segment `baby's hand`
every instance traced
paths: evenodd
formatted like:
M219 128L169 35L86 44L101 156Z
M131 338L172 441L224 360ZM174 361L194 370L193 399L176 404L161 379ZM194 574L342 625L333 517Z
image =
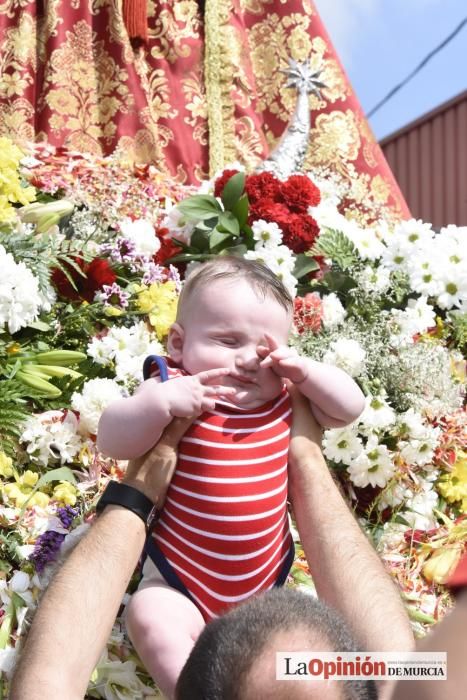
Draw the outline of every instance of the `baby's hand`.
M279 376L285 378L298 385L307 378L307 370L305 360L300 357L295 349L284 345L279 346L273 337L265 333L267 344L258 346L257 351L258 355L261 359L260 365L263 369L269 367Z
M192 376L177 377L159 386L163 389L165 397L168 403L168 409L172 417L187 417L196 416L207 410L213 410L217 399L232 397L236 392L235 388L213 383L230 373L227 367L205 371Z

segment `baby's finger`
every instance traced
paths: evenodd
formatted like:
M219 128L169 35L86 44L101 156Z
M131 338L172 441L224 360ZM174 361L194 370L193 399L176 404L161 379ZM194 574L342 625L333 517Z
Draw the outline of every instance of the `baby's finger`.
M201 412L215 409L216 403L215 399L210 399L212 398L205 397L201 402L200 404Z
M279 347L279 345L272 335L265 333L264 336L269 348L270 353L271 352L275 350Z
M204 387L204 396L232 396L236 393L236 389L233 387L224 386L220 385L216 385L212 386L208 386Z
M269 355L270 351L269 347L264 345L258 345L256 349L256 350L258 357L263 358L267 357Z
M215 368L215 369L203 371L195 375L198 380L201 384L206 384L211 383L215 380L227 375L230 374L230 369L226 368Z

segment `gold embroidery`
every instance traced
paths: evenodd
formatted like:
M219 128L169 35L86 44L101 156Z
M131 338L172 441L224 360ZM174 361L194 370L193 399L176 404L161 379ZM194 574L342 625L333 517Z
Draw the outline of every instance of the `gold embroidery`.
M43 16L38 21L37 26L38 51L40 62L46 62L46 46L48 39L52 36L56 37L58 33L57 26L64 21L59 11L59 6L62 0L49 0L46 7L46 11Z
M125 112L133 103L126 84L128 76L104 49L104 41L96 41L96 35L84 19L75 24L72 31L66 32L66 41L51 54L48 74L44 81L54 87L44 94L45 101L54 112L49 123L53 131L68 130L69 134L66 141L70 147L84 151L97 153L101 152L99 138L108 144L116 132L116 126L112 119L119 109Z
M357 126L354 113L349 109L344 112L335 111L325 114L321 114L316 118L315 126L310 133L310 146L307 158L307 166L311 169L314 164L328 164L342 171L346 166L346 162L355 160L358 156L360 145L360 136Z
M203 145L207 145L208 141L207 118L207 109L206 98L203 85L200 76L193 72L182 82L182 90L185 96L185 107L191 116L184 117L184 122L193 128L193 139Z
M390 193L390 188L387 182L378 174L373 178L371 182L371 186L370 190L374 199L377 203L382 204L386 203L389 197Z
M34 140L34 129L33 125L34 113L34 109L29 101L23 98L18 98L7 103L0 103L0 134L5 134L19 143Z
M273 0L240 0L240 6L243 11L249 12L253 14L260 14L267 10L264 5L268 5L272 4Z
M229 45L226 40L228 32L228 22L231 10L231 3L227 0L205 0L205 80L208 109L209 141L209 170L211 177L227 163L232 162L235 158L235 145L234 104L231 93L232 77L233 70L228 61L228 49Z
M180 57L187 58L191 53L191 47L185 40L198 37L200 23L199 4L193 0L175 0L175 2L167 3L168 7L156 13L156 19L153 26L149 27L149 36L151 47L151 56L156 59L164 58L172 64Z
M12 19L15 15L16 10L25 7L29 4L33 5L34 3L29 0L7 0L0 4L0 14L3 14Z

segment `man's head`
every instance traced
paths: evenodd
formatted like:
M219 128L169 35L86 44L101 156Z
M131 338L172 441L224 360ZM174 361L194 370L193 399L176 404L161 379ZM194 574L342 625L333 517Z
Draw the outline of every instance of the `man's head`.
M281 281L264 265L241 258L222 256L200 266L188 277L180 298L177 320L170 330L168 344L170 356L188 372L194 374L210 369L225 367L231 372L222 383L233 386L238 391L233 402L244 408L254 408L276 397L281 391L282 381L271 369L259 367L260 359L257 350L259 346L269 346L271 338L280 345L287 343L292 317L293 301Z
M197 641L178 679L176 700L282 700L303 700L376 700L376 691L373 681L276 681L275 676L275 651L333 651L346 652L357 651L357 647L346 625L339 615L322 603L307 595L288 589L274 589L251 600L208 624Z

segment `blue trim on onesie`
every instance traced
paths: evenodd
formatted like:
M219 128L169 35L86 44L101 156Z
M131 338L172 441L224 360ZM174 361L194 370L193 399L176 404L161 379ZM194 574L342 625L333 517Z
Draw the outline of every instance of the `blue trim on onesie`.
M161 382L166 382L169 378L166 358L160 356L154 355L149 355L145 360L143 366L143 377L146 381L151 375L151 371L154 364L158 366Z

